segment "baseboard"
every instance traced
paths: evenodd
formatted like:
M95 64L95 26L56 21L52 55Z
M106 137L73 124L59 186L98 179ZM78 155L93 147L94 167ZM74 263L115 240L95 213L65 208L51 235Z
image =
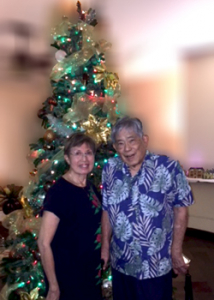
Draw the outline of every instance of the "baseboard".
M194 237L199 239L206 240L213 242L214 242L214 233L209 232L197 229L191 228L187 228L186 233L185 235L189 237Z

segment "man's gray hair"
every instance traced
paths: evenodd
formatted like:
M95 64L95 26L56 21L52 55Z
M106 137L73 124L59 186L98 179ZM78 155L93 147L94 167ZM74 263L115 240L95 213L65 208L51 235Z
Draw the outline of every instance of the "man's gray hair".
M113 145L116 141L116 137L119 132L123 129L132 129L139 137L143 137L143 127L142 123L138 118L134 118L126 116L118 120L114 126L113 126L111 134L111 139L113 143Z

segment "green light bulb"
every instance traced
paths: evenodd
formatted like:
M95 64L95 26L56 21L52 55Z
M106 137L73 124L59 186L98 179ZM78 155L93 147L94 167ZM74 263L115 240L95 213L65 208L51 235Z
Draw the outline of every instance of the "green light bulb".
M25 282L21 282L18 286L20 288L25 286Z

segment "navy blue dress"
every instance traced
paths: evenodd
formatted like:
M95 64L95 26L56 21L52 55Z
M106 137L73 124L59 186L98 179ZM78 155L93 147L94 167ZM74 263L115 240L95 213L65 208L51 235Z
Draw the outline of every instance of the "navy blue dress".
M99 204L100 196L95 189L89 182L85 188L75 186L62 177L49 189L44 202L44 210L54 213L60 220L51 245L55 264L55 270L60 290L60 300L102 300L100 284L97 284L99 280L98 276L100 260L100 249L99 245L100 239L100 233L98 229L100 225L101 217L101 208Z

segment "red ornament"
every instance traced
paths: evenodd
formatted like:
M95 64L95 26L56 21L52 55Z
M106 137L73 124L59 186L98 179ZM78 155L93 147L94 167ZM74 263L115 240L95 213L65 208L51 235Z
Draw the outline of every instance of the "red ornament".
M44 118L46 115L46 111L44 109L40 109L37 113L38 118L43 119L44 119Z
M57 106L57 102L56 99L55 99L51 97L50 97L46 100L48 100L48 104L50 105Z

